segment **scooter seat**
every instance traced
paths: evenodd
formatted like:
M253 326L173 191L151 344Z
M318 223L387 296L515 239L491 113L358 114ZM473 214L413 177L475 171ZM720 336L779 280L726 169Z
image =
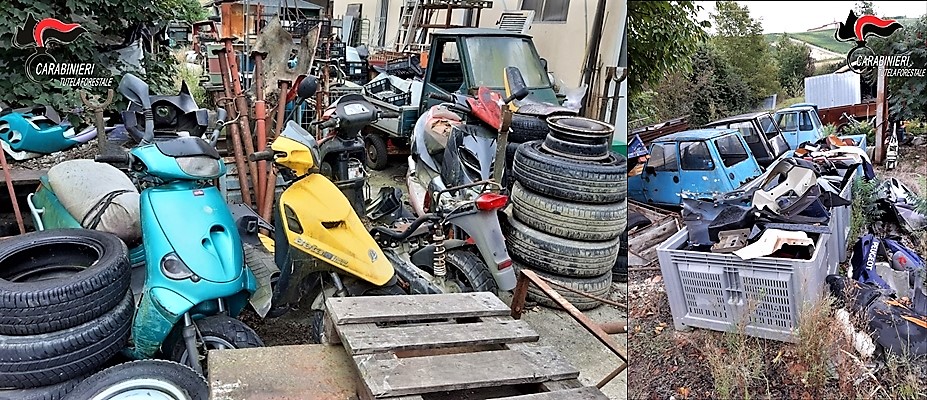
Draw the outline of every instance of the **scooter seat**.
M110 165L89 160L72 160L61 162L48 170L48 182L62 206L85 228L98 230L115 234L130 246L138 242L141 237L140 214L139 204L140 198L139 192L125 173Z

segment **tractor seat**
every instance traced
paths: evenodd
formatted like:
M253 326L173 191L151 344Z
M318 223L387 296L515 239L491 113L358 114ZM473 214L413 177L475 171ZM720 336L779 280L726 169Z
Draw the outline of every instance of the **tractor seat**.
M82 159L61 162L48 170L49 185L62 205L82 227L112 233L116 235L130 246L141 240L140 213L139 209L140 197L138 190L125 173L110 165Z

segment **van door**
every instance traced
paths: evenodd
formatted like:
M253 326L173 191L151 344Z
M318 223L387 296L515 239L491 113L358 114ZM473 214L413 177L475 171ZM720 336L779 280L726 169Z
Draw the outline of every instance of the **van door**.
M737 129L741 134L755 158L760 165L770 165L774 159L767 146L765 135L758 130L755 124L750 120L730 124L730 128Z
M781 131L790 150L794 150L797 149L799 143L798 139L799 132L798 125L799 125L797 112L792 111L788 112L780 112L776 113L776 122Z
M720 174L724 177L721 179L726 185L725 190L721 193L732 191L761 174L760 166L756 161L747 151L743 139L736 135L725 135L714 140L714 149L720 162Z
M712 197L714 193L723 193L728 191L725 177L720 172L715 158L709 148L709 144L704 141L689 141L679 143L681 171L681 188L686 198L697 198L708 199Z
M760 130L765 134L768 145L774 160L789 150L789 147L779 128L771 116L767 114L757 118L757 122L760 126Z
M813 110L805 110L799 112L798 130L799 132L797 145L806 142L814 142L821 138L821 132L814 124L815 119L812 116Z
M662 143L652 143L650 151L650 158L644 167L643 176L643 193L646 200L651 203L669 205L677 205L681 204L679 186L680 181L679 170L679 164L677 154L677 146L675 142L664 142Z

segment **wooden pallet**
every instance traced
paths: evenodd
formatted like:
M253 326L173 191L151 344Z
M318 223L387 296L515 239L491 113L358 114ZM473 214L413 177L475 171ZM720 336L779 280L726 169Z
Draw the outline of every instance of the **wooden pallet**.
M581 400L608 399L596 387L582 387L577 378L580 372L552 348L535 344L540 337L526 322L510 318L510 309L491 293L459 293L432 295L329 298L326 303L329 312L328 331L335 334L354 361L359 375L358 392L361 399L400 399L405 400L454 399L488 399L529 400L558 399Z

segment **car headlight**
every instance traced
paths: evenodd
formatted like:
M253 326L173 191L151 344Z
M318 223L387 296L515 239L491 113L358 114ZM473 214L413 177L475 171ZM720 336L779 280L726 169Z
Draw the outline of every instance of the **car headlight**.
M199 280L198 276L194 274L192 270L177 256L177 254L172 252L164 256L161 261L160 266L162 273L168 278L176 280L181 280L189 278L195 282Z

